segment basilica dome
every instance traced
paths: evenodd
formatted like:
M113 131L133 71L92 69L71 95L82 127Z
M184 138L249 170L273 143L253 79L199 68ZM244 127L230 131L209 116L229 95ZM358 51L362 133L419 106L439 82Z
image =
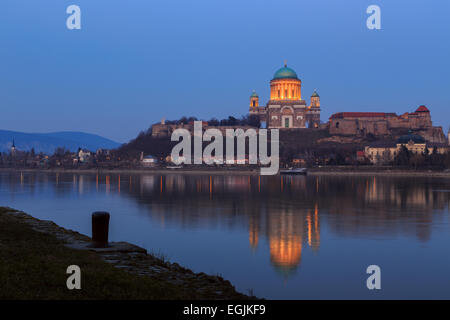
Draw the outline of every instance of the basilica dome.
M283 68L281 68L275 73L273 78L274 80L279 79L298 79L298 77L295 71L285 65Z

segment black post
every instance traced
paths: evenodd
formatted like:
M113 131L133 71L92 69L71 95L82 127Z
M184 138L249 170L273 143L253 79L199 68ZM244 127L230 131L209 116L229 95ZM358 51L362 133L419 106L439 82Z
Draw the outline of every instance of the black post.
M108 212L94 212L92 215L92 239L93 243L92 247L99 247L99 248L108 246L108 235L110 215Z

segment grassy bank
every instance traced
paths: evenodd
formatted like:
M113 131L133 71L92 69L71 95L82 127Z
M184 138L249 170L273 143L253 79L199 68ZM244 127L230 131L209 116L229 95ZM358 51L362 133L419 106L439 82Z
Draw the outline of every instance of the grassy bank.
M77 250L66 247L62 241L51 235L33 230L31 226L15 216L7 213L14 210L0 207L0 299L210 299L218 297L199 292L193 288L173 284L166 281L145 276L136 275L119 269L104 261L94 252ZM66 270L69 265L78 265L82 271L81 290L68 290L66 286L67 275ZM232 290L228 287L229 298L241 298L246 297Z

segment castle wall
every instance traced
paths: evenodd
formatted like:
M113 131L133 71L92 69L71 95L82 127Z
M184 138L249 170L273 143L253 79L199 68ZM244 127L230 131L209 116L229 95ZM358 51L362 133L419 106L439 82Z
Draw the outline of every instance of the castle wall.
M417 134L421 135L425 140L432 143L445 144L447 143L445 135L442 129L442 127L432 127L430 128L426 128L428 129L418 131Z
M414 129L412 130L422 129L427 130L432 128L431 118L429 112L415 112L413 113L406 113L400 116L393 114L377 114L377 113L365 116L364 113L360 113L360 116L355 116L359 113L352 113L348 116L344 113L333 115L330 119L330 133L338 135L362 135L371 134L378 136L390 134L390 129Z
M430 117L429 113L425 113L427 114L417 115L404 115L397 117L388 119L388 123L390 128L404 128L408 129L421 128L428 128L432 127L431 117Z
M355 135L358 131L357 119L332 119L330 122L330 128L329 126L330 134L335 135Z
M185 129L192 133L194 132L194 126L190 124L170 125L160 123L152 125L152 137L161 138L170 137L174 130L181 128ZM221 131L224 137L227 129L235 129L239 128L245 131L248 129L254 129L257 131L259 129L251 126L213 126L203 125L202 129L204 131L208 129L217 129Z

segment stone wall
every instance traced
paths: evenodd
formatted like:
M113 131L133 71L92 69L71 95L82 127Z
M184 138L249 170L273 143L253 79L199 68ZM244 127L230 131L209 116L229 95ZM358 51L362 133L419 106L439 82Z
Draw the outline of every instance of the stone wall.
M336 114L331 117L329 122L330 134L335 135L344 135L365 136L369 134L380 137L394 134L393 130L399 129L422 130L430 140L442 142L442 137L438 129L433 129L430 114L429 112L418 112L408 113L398 116L392 113L356 113L342 113Z
M164 138L165 137L170 137L175 130L180 128L185 129L192 133L194 132L194 125L190 124L180 125L169 125L157 123L159 124L153 124L151 129L152 133L152 137ZM239 128L245 131L248 129L254 129L258 132L258 128L250 126L213 126L203 125L202 129L204 131L208 129L217 129L221 131L224 137L227 129L235 129Z
M447 140L443 131L442 127L432 127L425 130L420 130L416 133L420 135L427 141L433 143L446 144Z

